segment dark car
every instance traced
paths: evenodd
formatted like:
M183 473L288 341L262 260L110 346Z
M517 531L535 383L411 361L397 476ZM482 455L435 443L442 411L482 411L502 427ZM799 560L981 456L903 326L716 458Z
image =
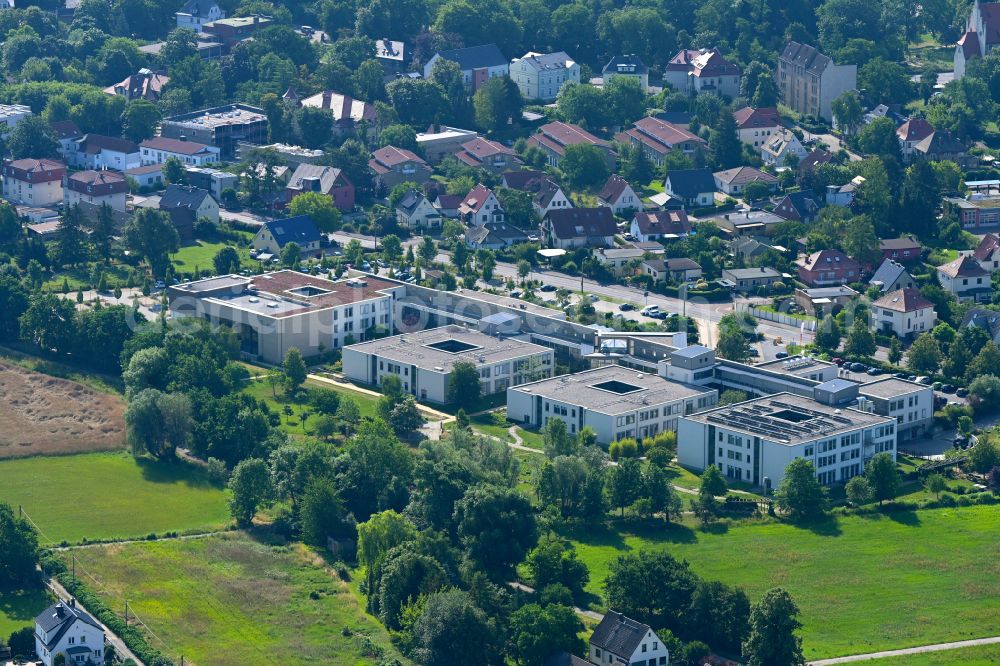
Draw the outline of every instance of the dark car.
M959 397L967 397L969 393L968 389L964 387L961 387L956 390L956 395Z
M621 311L632 311L636 309L634 305L630 303L621 303L618 308Z
M853 372L864 372L868 369L864 364L855 362L850 364L849 369Z
M873 366L866 370L867 374L875 376L875 375L879 375L883 373L883 371L880 367Z
M944 393L951 394L956 392L956 387L951 384L943 384L940 390Z
M549 284L545 284L540 287L540 291L545 292L552 292L557 290L557 288L553 285Z
M778 359L784 359L788 357L789 356L788 352L784 351L780 351L775 354L775 358Z
M903 372L898 372L893 374L893 376L900 379L907 379L908 375L907 373Z

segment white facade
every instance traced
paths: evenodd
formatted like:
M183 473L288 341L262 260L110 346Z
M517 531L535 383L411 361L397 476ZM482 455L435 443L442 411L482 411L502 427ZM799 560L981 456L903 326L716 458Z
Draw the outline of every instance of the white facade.
M15 128L18 123L32 114L30 107L22 104L0 104L0 134L6 135Z
M786 466L795 458L806 458L814 464L819 482L825 485L841 483L863 473L866 463L878 452L888 452L896 459L896 422L891 419L846 408L836 411L809 399L785 393L778 394L721 408L692 417L681 418L678 429L678 460L683 466L701 470L714 463L727 478L775 489L781 484ZM827 421L838 427L827 427L809 436L794 435L786 438L754 422L765 423L763 415L746 412L743 421L717 416L750 404L771 405L775 400L790 407L767 407L770 420L785 423L784 413L790 412L789 426L812 419L812 413L826 414ZM831 416L848 419L848 423L832 421Z
M21 180L8 175L3 177L3 197L12 203L38 207L53 206L63 202L64 195L63 184L61 180L56 180L45 182L36 182Z
M65 619L58 623L43 625L37 618L35 628L35 651L44 666L53 666L58 655L62 655L67 666L75 664L104 663L104 632L92 622L85 621L77 615L79 611L69 602L60 602L44 612L62 613ZM49 631L45 630L44 626L50 626Z
M792 156L799 161L808 154L797 137L788 130L784 130L773 135L761 145L761 157L764 163L771 166L783 166L787 157Z
M518 87L523 98L527 100L542 100L548 102L554 101L563 85L568 82L580 83L580 65L563 53L541 54L530 52L519 58L512 60L510 64L510 77Z
M397 222L402 227L410 229L431 229L440 228L442 221L441 213L435 208L426 197L421 197L415 208L407 210L400 207L396 207Z
M872 305L871 325L873 332L896 336L903 339L910 339L924 332L932 330L936 324L936 315L933 305L906 312L889 308Z
M96 194L81 193L68 187L64 188L64 202L67 207L73 206L82 203L88 203L96 206L109 205L112 209L124 212L126 211L127 197L127 192L122 192L102 195Z
M176 17L177 27L190 29L196 32L203 32L203 25L226 17L226 13L220 8L218 4L205 2L195 2L190 4L208 6L208 11L204 13L189 11L180 11L176 13Z
M201 145L200 150L193 154L186 152L177 152L166 149L158 148L140 144L141 150L141 162L143 166L165 163L167 159L173 157L179 160L183 165L199 167L219 162L221 161L221 152L219 148L213 146Z

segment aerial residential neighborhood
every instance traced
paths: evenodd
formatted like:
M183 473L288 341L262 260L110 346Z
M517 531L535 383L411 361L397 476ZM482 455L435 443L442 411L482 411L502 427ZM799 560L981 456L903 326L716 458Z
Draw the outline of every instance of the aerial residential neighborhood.
M980 665L1000 663L1000 57L1000 3L719 0L590 3L577 0L6 0L0 17L0 666L224 666L324 664L335 666L687 666Z

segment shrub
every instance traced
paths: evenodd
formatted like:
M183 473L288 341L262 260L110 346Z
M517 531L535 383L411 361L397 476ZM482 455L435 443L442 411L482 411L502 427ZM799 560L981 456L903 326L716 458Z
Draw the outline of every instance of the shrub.
M229 480L229 472L224 461L213 457L209 457L206 466L208 477L214 483L223 485Z

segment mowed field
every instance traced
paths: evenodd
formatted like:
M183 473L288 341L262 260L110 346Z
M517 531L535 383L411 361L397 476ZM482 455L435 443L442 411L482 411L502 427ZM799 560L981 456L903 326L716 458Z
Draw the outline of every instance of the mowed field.
M46 589L39 589L15 592L5 592L0 595L0 640L6 641L13 632L28 626L33 626L34 618L53 601Z
M262 544L237 531L216 537L105 546L77 551L78 561L106 587L100 594L113 607L123 607L126 595L131 608L164 643L152 642L172 656L185 655L185 664L227 666L322 664L350 666L373 663L364 649L362 635L369 635L374 643L389 646L388 634L359 604L356 597L314 553L300 545L277 546Z
M0 459L45 454L63 454L118 449L124 445L123 401L117 396L99 391L79 383L32 371L0 360Z
M981 646L887 658L861 663L867 663L873 666L995 666L1000 663L1000 644Z
M162 463L149 460L137 461L126 452L49 457L38 457L0 461L0 500L16 508L20 504L45 535L39 538L42 543L68 541L74 543L86 538L90 540L147 536L150 532L212 530L226 526L229 521L226 491L208 481L204 474L180 463Z
M629 551L663 549L691 564L692 569L703 577L743 587L754 602L770 587L781 586L790 591L801 610L803 645L807 660L1000 635L1000 506L977 506L961 508L929 510L885 516L849 516L814 530L778 523L751 524L712 532L684 526L667 527L639 534L584 528L570 535L592 575L587 590L600 596L612 560Z

